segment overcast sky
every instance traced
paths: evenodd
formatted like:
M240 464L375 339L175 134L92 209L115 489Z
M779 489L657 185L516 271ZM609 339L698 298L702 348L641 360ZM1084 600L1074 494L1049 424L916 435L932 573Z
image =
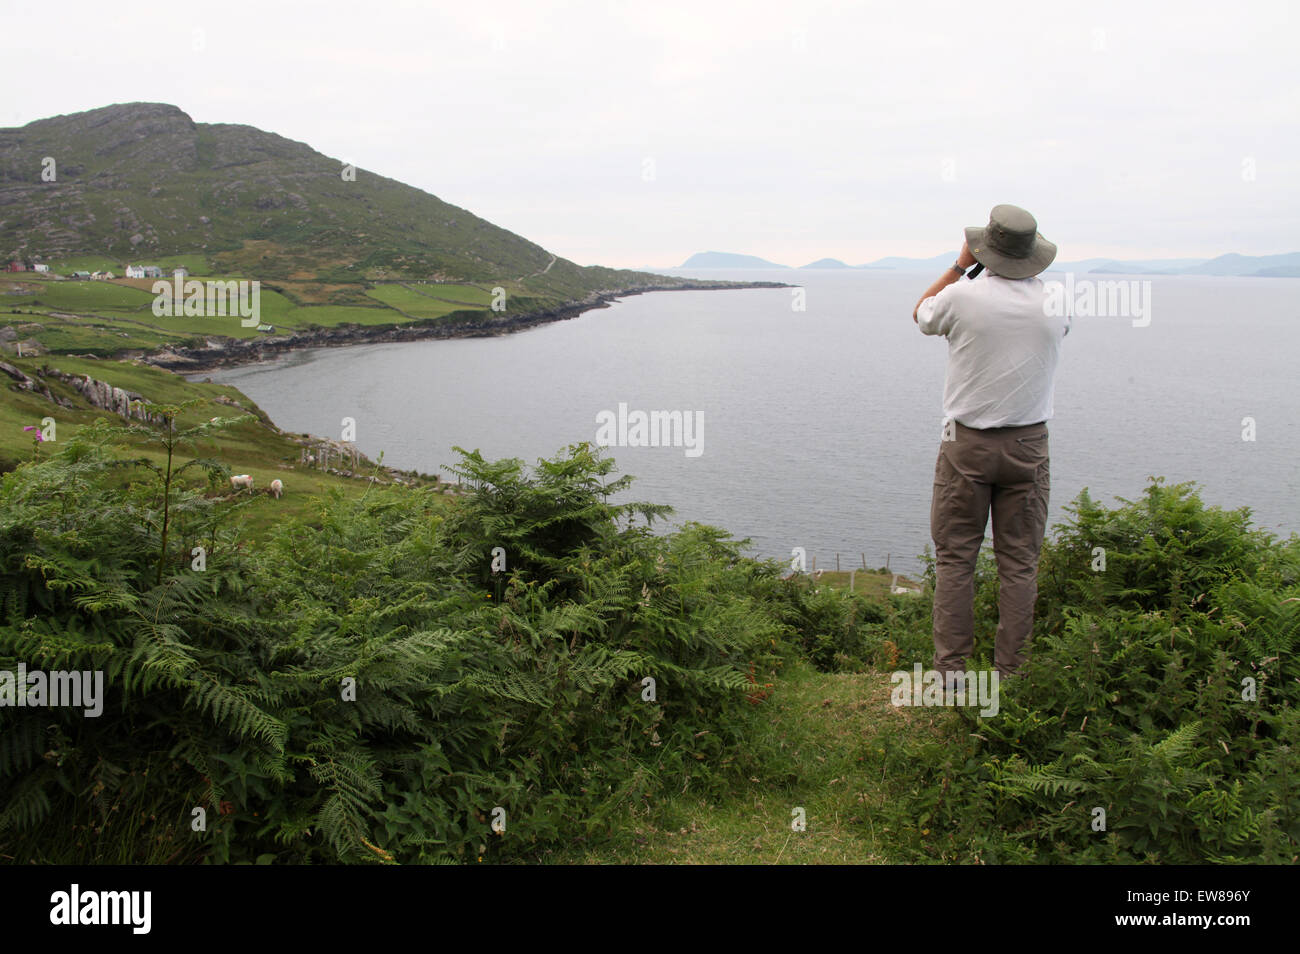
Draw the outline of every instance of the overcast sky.
M889 254L927 256L957 248L963 226L984 223L991 205L1007 201L1030 209L1064 261L1099 255L1133 258L1300 251L1300 75L1294 2L1035 3L653 2L467 2L218 2L20 4L8 0L3 13L1 126L133 100L174 103L199 122L245 123L307 143L324 153L426 190L582 264L667 267L702 249L748 253L795 266L829 255L857 265Z

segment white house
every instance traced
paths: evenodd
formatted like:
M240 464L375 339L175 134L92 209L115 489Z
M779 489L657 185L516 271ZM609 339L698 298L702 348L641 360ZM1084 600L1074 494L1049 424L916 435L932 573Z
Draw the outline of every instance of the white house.
M50 271L49 266L45 264L38 263L34 265L34 269L36 272L47 273Z
M145 277L144 270L144 266L127 264L125 271L125 277L129 279L140 279Z

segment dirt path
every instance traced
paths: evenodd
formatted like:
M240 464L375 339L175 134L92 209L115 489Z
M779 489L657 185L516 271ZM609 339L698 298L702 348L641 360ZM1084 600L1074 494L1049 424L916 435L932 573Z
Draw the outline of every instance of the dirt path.
M527 275L521 276L515 281L522 282L528 278L535 277L548 273L557 260L557 256L551 254L550 260L545 267Z

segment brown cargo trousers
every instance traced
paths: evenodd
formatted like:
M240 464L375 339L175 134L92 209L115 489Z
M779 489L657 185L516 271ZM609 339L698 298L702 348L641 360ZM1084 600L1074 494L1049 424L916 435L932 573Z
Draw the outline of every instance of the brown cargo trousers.
M974 572L991 510L999 589L999 618L994 647L994 666L1001 676L1010 675L1026 660L1037 593L1037 567L1046 523L1050 483L1047 424L978 430L953 422L947 435L956 438L942 442L936 464L931 511L931 532L936 554L936 587L933 606L934 667L938 672L962 671L974 645Z

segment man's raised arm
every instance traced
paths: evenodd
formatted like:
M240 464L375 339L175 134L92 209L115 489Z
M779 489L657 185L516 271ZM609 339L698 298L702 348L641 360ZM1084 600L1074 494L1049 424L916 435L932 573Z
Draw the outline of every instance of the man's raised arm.
M935 295L951 284L963 277L965 270L975 264L975 260L964 240L954 266L951 267L928 288L918 301L913 313L914 322L919 322L918 315L920 305L926 299Z

